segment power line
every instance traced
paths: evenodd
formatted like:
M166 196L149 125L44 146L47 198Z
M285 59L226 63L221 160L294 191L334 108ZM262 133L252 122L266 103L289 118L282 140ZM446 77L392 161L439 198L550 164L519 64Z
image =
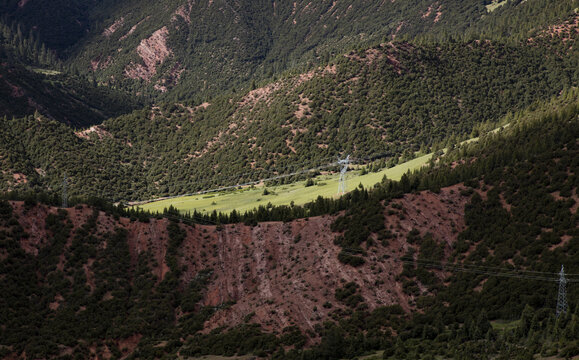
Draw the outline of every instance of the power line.
M512 269L504 267L483 265L469 264L458 264L461 266L485 270L511 271L515 271L533 274L557 276L559 273L539 271L512 268ZM404 258L404 257L400 259L413 261L418 263L435 264L440 264L441 262L436 260L424 259L418 259ZM568 276L579 276L579 274L565 274Z
M561 270L559 274L560 275L559 282L559 288L557 306L556 311L556 315L557 317L563 313L567 313L567 306L568 308L566 297L566 285L567 281L565 277L564 267L565 266L561 265Z
M162 197L150 200L140 201L129 201L129 204L135 205L139 205L162 200L168 200L183 197L199 195L210 193L235 189L240 187L249 186L307 173L341 165L340 181L344 180L342 187L345 189L345 175L342 175L345 161L348 160L348 164L357 164L362 165L380 158L389 157L390 153L383 153L361 158L354 158L349 155L346 159L330 162L314 167L288 173L280 174L284 170L289 170L304 167L312 162L304 162L300 164L290 165L285 167L269 169L266 173L273 173L277 175L236 184L223 186L216 188L191 193ZM214 178L200 183L205 184L214 183L216 179L220 179L224 182L235 179L241 179L248 176L255 175L255 171L228 177ZM320 162L329 160L332 158L322 158Z
M347 155L346 159L339 159L338 157L338 161L337 164L341 166L340 176L339 178L338 195L342 195L345 194L346 190L346 174L350 161L350 155Z
M460 263L454 264L442 261L423 259L415 259L404 257L391 257L394 261L452 272L461 272L500 277L525 279L530 280L556 282L560 280L556 277L561 273L535 271L522 269L511 269L503 267L477 265L473 264L462 264ZM363 249L346 248L342 248L342 251L351 255L359 255L364 253ZM566 274L567 278L565 282L570 283L579 282L579 278L573 279L568 279L569 276L579 277L579 274Z
M316 167L279 175L274 176L253 181L246 182L242 183L238 183L234 185L224 186L217 188L191 193L171 196L163 197L151 200L136 202L130 202L131 204L136 205L140 205L151 202L162 200L176 199L177 198L190 196L201 195L210 193L223 191L259 184L263 182L271 181L298 175L304 174L309 172L321 170L325 168L336 166L339 164L336 162L326 164L322 165Z
M425 267L435 268L440 270L452 272L460 272L471 273L490 276L531 280L555 282L559 281L557 278L557 273L538 272L540 274L536 274L537 272L520 269L514 269L491 267L486 268L482 266L466 264L452 264L426 260L428 261L415 260L407 258L398 258L394 260L415 265L421 265ZM579 279L570 279L566 282L579 282Z

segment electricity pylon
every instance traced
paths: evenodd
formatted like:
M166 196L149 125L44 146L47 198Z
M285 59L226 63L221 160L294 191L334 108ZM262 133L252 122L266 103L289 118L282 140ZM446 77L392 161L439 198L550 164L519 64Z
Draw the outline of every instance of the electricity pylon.
M338 164L341 165L341 170L340 174L338 191L338 195L343 195L346 191L346 174L349 164L349 156L351 155L347 155L346 159L339 159L338 157Z
M566 285L567 281L565 277L564 269L563 264L561 267L559 283L559 289L557 305L556 311L556 315L557 317L561 314L567 312L568 308L568 306L566 298Z

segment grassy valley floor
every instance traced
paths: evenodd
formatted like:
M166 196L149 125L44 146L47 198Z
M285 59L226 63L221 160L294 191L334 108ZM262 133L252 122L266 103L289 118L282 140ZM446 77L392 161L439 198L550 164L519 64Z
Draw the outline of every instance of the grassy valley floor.
M153 212L160 212L171 205L182 212L191 212L195 210L209 213L215 211L229 214L234 209L240 213L270 203L275 206L288 205L292 202L296 205L301 205L314 200L319 196L326 197L337 197L339 174L317 176L315 180L316 184L305 188L306 181L303 181L267 188L268 195L264 195L264 185L239 190L187 196L162 200L139 205L140 208ZM399 165L373 173L361 175L355 170L351 170L347 176L347 187L346 191L350 191L360 184L367 188L379 183L385 175L388 179L399 180L405 172L417 169L425 165L434 155L430 153Z

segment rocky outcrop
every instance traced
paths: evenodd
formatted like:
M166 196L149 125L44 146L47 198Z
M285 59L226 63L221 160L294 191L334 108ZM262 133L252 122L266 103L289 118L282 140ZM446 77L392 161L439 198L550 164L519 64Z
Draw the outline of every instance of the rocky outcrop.
M121 18L117 20L110 26L106 29L104 31L102 35L108 38L109 37L112 35L120 28L124 25L124 17L121 17Z
M149 38L142 40L136 50L142 60L143 64L136 64L131 62L125 69L125 75L130 78L135 79L140 78L149 82L156 74L158 65L163 64L167 57L173 53L167 46L167 38L169 33L167 27L163 27L152 34Z

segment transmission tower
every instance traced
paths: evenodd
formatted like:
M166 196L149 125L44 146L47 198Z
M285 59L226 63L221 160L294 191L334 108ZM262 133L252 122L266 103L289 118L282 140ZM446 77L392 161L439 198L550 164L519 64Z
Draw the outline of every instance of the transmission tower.
M67 189L68 186L67 177L65 173L62 185L62 208L66 208L68 207L68 203L67 198L68 200Z
M340 174L338 191L338 195L343 195L346 191L346 173L350 162L349 157L351 155L347 155L346 159L339 159L338 157L338 164L341 165L341 170Z
M567 281L565 277L564 268L563 264L561 267L559 283L559 289L557 305L556 312L556 314L557 318L560 314L568 312L567 311L568 307L566 296L566 285Z

